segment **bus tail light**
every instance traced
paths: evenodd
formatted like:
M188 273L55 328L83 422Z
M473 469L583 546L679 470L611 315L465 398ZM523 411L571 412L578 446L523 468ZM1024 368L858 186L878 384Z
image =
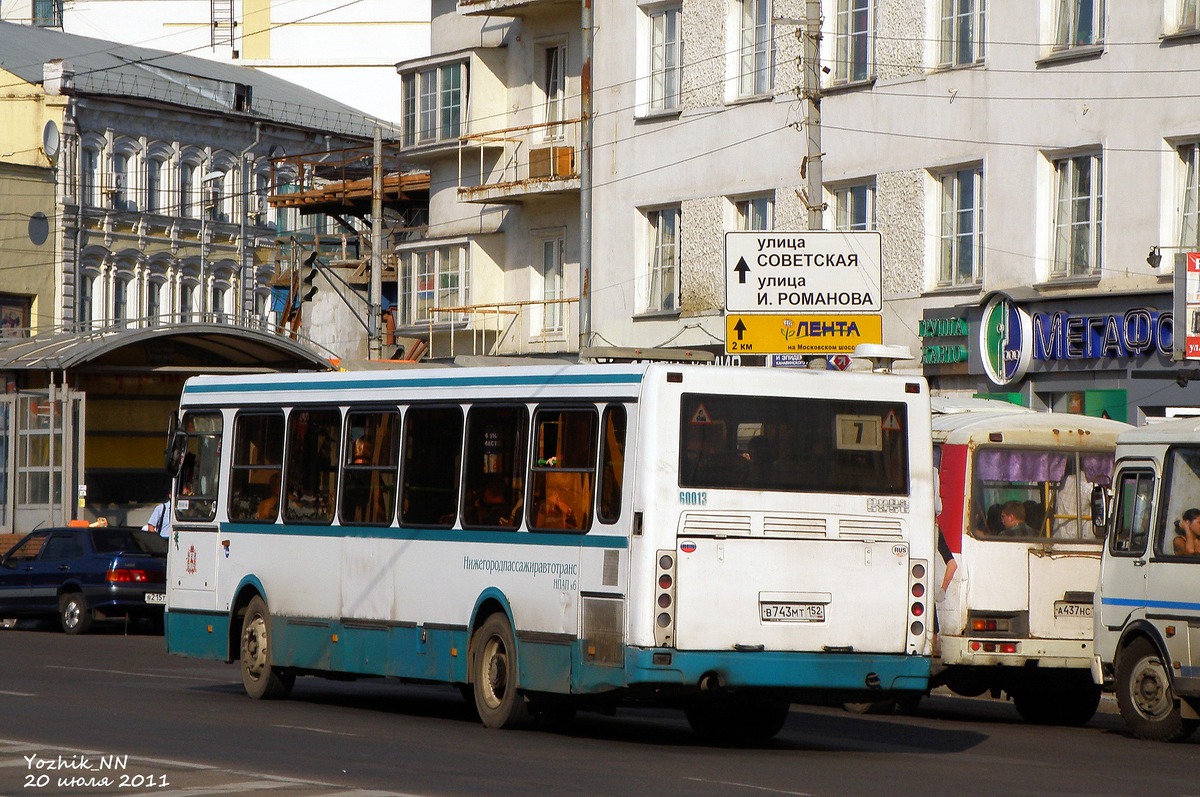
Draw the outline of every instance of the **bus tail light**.
M655 617L654 630L656 647L668 647L673 645L675 614L675 579L676 555L673 550L661 550L657 552Z
M909 594L915 599L910 604L910 623L909 630L910 638L909 642L911 651L919 651L921 647L921 640L925 635L927 629L922 619L927 611L922 599L928 590L925 582L930 572L925 562L913 559L910 563L909 586Z

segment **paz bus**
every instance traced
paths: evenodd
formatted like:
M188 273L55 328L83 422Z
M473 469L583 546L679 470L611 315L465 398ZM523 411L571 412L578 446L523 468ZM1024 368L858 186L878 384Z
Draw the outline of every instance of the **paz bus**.
M1109 484L1117 435L1133 427L1113 420L1072 414L1039 412L994 400L933 399L933 435L941 502L938 525L957 565L950 583L942 592L942 561L938 562L937 602L938 646L931 683L966 696L1007 694L1025 721L1082 725L1092 718L1101 693L1091 677L1093 597L1098 579L1103 536L1094 533L1091 515L1092 487Z
M165 641L171 654L239 662L245 690L252 698L286 697L298 676L376 676L457 685L488 727L518 727L542 715L562 717L577 709L649 702L680 707L697 733L716 739L767 739L783 727L791 701L898 696L927 689L930 666L929 590L936 543L928 387L919 377L653 363L638 365L545 365L322 374L195 377L186 382L168 453L174 484Z
M1157 423L1131 430L1118 438L1116 467L1110 496L1097 495L1096 520L1108 529L1096 601L1094 678L1115 694L1121 714L1135 737L1164 741L1181 741L1200 728L1200 523L1195 522L1200 502L1200 419L1194 418Z

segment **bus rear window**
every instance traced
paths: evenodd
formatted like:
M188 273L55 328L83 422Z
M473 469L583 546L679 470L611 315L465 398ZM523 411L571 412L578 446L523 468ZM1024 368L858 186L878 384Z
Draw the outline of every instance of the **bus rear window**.
M1113 459L1112 454L1054 450L1016 449L988 446L975 451L971 499L972 513L971 530L976 537L998 539L1056 539L1100 543L1101 539L1093 534L1090 509L1090 498L1094 485L1109 485Z
M909 490L908 421L904 403L872 401L835 401L830 399L684 394L681 401L679 486L720 489L884 495L907 495Z

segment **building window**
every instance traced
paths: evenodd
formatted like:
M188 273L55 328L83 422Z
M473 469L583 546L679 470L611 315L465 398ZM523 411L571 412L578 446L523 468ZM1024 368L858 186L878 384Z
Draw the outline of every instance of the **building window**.
M163 188L162 179L164 162L157 158L151 158L146 160L144 211L151 213L158 213L164 209L161 193Z
M984 57L985 25L986 0L941 0L941 28L939 65L944 67L969 65L982 62Z
M450 323L465 320L467 316L464 311L447 312L435 311L434 308L464 307L470 302L468 256L465 244L402 252L400 256L400 307L401 323L405 325Z
M871 10L869 0L837 0L837 4L834 81L839 83L863 81L870 77L870 32Z
M649 232L648 284L646 312L665 312L678 310L678 288L680 257L679 242L680 208L664 208L647 212Z
M771 0L739 0L740 21L739 66L739 96L745 97L768 94L770 90L771 64Z
M1200 143L1193 142L1179 147L1177 151L1180 157L1182 176L1182 194L1179 206L1179 245L1183 251L1195 251L1200 249L1200 180L1197 173L1200 166Z
M540 238L541 253L540 258L539 275L541 283L540 298L543 302L542 333L560 332L564 329L565 305L562 301L565 297L564 259L565 239L560 236Z
M561 140L564 134L560 123L565 120L566 47L562 45L545 47L543 54L543 73L540 87L543 93L543 120L546 126L544 132L544 140Z
M180 163L180 171L179 194L178 200L179 206L179 215L184 218L199 218L199 211L196 194L197 187L198 165L194 163Z
M33 25L41 27L63 27L63 0L33 0Z
M938 284L942 286L971 286L982 282L983 249L982 244L983 212L983 181L981 168L973 167L942 175L940 179L941 191L941 218Z
M159 317L162 312L163 298L167 283L160 281L152 281L147 284L146 289L147 293L146 300L146 313L147 323L154 326L162 321Z
M1104 26L1105 0L1059 0L1055 45L1056 50L1097 45L1103 43L1105 35Z
M114 324L123 325L125 321L129 320L129 308L128 304L131 281L128 276L116 276L113 281L112 319Z
M124 153L113 153L111 182L108 189L111 199L111 207L121 211L137 209L128 201L129 175L129 156Z
M836 216L835 225L837 230L848 231L866 231L875 229L875 192L873 184L863 184L841 188L833 192Z
M773 201L770 196L746 197L735 201L736 216L737 230L769 230L773 228Z
M85 331L92 329L94 314L94 301L97 276L93 274L85 274L80 277L78 296L78 324L80 329Z
M1103 199L1102 161L1101 155L1082 155L1054 161L1056 191L1054 227L1054 248L1051 277L1072 277L1099 274L1102 265Z
M464 64L455 63L404 74L401 80L401 97L403 140L405 146L457 140L462 128L463 88L465 75Z
M651 32L650 63L650 110L655 111L665 111L679 108L681 95L682 55L681 6L670 6L651 11L649 15Z
M80 202L82 205L97 206L97 183L99 167L99 150L92 147L85 147L82 152L82 156L80 180Z
M180 285L179 302L179 306L180 320L184 322L192 322L196 320L192 315L194 310L196 286L195 281L184 282Z
M1200 0L1179 0L1178 4L1176 32L1194 31L1200 28Z

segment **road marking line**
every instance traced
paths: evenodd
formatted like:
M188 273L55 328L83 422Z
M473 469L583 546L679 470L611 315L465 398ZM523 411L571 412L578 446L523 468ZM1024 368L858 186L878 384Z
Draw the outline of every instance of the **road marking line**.
M234 683L233 680L187 676L156 674L151 673L92 668L76 667L61 665L42 665L46 669L54 669L81 672L88 672L132 676L142 678L153 678L192 681L206 681L216 683Z
M0 695L4 695L26 697L31 697L38 696L34 693L29 693L14 691L0 690Z
M321 728L302 726L275 724L271 726L282 729L289 729L298 730L331 735L336 735L350 737L358 737L358 734L343 732L339 732Z
M813 797L812 793L780 790L767 787L744 783L721 781L700 778L686 777L683 779L701 783L729 786L768 792L773 794L790 795L793 797Z

